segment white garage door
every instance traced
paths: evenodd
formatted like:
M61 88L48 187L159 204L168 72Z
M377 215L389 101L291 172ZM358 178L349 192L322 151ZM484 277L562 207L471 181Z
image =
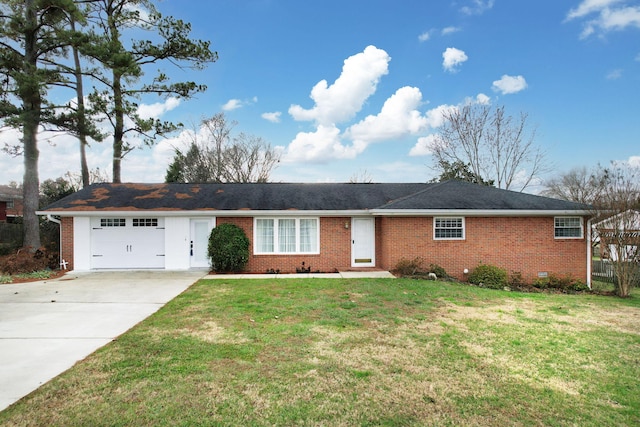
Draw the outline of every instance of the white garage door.
M165 241L164 218L146 218L122 217L120 218L92 218L91 243L91 269L162 269L165 265Z

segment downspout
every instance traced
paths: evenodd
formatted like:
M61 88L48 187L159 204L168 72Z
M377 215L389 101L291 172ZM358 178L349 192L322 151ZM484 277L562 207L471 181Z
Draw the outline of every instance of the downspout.
M59 225L59 265L62 265L63 258L62 255L62 233L61 220L58 219L53 217L53 215L47 213L46 217L48 221L55 223Z
M592 276L591 272L592 268L592 243L593 239L592 232L592 220L591 218L587 220L588 235L587 248L587 285L590 290L592 289Z

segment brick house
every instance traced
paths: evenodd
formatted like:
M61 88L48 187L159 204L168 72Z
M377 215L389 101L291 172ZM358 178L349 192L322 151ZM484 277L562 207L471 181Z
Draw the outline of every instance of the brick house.
M304 263L311 271L328 272L363 269L392 269L402 259L423 258L426 262L440 265L453 277L464 280L466 273L481 263L497 265L511 272L519 272L527 281L553 274L589 281L590 256L588 210L580 204L457 181L447 181L442 183L300 184L276 183L246 184L96 184L64 198L38 213L60 218L62 228L62 256L73 270L112 269L169 269L208 268L207 245L209 232L218 224L232 223L241 227L251 241L251 255L247 267L248 272L264 273L268 271L293 272Z
M14 222L15 218L22 217L23 213L23 206L22 202L23 198L22 189L4 185L0 185L0 222Z

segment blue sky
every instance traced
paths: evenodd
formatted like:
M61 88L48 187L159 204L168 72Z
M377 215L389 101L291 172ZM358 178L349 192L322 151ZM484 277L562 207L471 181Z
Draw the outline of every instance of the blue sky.
M312 2L293 0L166 0L156 3L161 12L192 23L193 37L210 40L220 59L198 73L169 68L165 70L177 79L193 79L208 86L208 91L189 101L146 99L145 111L151 115L188 124L222 111L238 123L235 130L259 136L283 151L283 160L271 175L274 181L306 182L345 181L365 171L375 182L424 182L435 176L428 150L429 136L439 131L442 110L474 101L504 106L511 115L528 114L529 122L537 128L536 144L546 152L552 175L579 166L590 166L616 159L640 164L640 1L624 0L450 0L435 1L327 0ZM123 182L162 182L174 148L183 146L184 135L176 135L152 147L130 153L123 162ZM58 137L48 140L42 135L41 180L79 171L77 143L72 138ZM23 161L0 154L0 182L21 181ZM89 154L90 167L110 170L110 143L93 144Z

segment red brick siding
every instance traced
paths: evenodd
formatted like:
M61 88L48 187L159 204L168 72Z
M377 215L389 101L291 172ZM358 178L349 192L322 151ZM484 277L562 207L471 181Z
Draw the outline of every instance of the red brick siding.
M378 232L385 238L378 240L380 253L378 260L378 266L385 269L392 269L401 258L412 259L418 256L424 258L426 264L434 263L440 265L451 275L459 279L465 280L463 272L465 268L471 270L481 263L490 264L505 268L509 273L520 272L526 281L536 280L539 272L564 276L568 275L587 281L586 258L587 244L586 239L554 239L554 217L534 218L480 217L465 217L465 240L433 240L433 219L429 217L382 217L379 223Z
M7 202L5 201L0 201L0 221L6 221L7 217Z
M6 211L7 216L22 217L23 215L23 200L20 198L14 198L13 201L13 208L7 208Z
M540 272L559 275L571 275L582 280L587 280L586 261L587 239L554 239L554 217L537 218L469 217L465 218L466 238L460 241L437 241L433 239L433 219L429 217L377 217L376 222L376 267L391 270L401 258L411 259L422 256L427 264L434 263L440 265L451 275L462 280L466 279L462 271L466 268L471 270L480 263L492 264L507 269L509 273L520 272L527 281L535 280ZM216 224L232 223L241 227L249 238L251 255L246 271L260 273L272 269L287 273L293 272L305 262L306 267L310 266L312 271L330 272L351 269L351 217L332 217L320 218L320 255L253 255L253 217L217 217ZM62 217L62 258L67 261L69 270L74 269L73 248L73 218Z
M74 257L73 228L73 218L69 217L61 217L61 258L68 263L67 266L67 270L74 270Z
M295 273L297 268L301 267L303 261L306 267L311 267L311 271L332 272L350 268L351 262L351 221L350 217L332 217L320 218L320 254L312 255L253 255L253 218L223 217L218 217L215 224L232 223L242 228L251 242L250 247L251 256L246 268L248 272L263 273L271 269L286 273ZM349 224L349 229L345 228L345 223Z

